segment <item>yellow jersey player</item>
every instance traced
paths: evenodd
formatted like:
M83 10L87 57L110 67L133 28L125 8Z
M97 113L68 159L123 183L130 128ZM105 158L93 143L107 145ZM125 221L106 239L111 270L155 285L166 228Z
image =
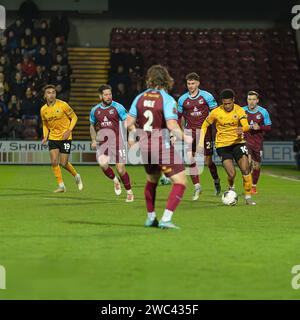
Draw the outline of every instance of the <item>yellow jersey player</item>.
M216 124L216 130L217 130L215 143L217 153L221 159L224 168L228 177L229 189L234 189L234 181L236 173L233 161L234 158L239 167L243 177L243 182L246 204L251 205L257 204L251 198L252 179L248 159L248 152L244 138L244 132L247 132L250 128L245 110L234 102L235 95L233 90L229 89L225 89L221 93L220 97L223 104L212 110L202 125L199 143L199 149L203 151L204 145L204 140L206 133L208 127L214 123Z
M54 85L47 85L44 89L44 97L46 101L46 104L42 106L40 113L43 126L43 137L42 144L46 144L48 142L49 149L52 168L58 184L58 188L54 191L55 193L62 192L66 192L66 188L63 181L60 165L74 176L79 190L83 190L83 184L80 176L68 160L71 149L72 135L72 131L75 126L77 121L77 117L72 108L65 102L56 98L56 90Z

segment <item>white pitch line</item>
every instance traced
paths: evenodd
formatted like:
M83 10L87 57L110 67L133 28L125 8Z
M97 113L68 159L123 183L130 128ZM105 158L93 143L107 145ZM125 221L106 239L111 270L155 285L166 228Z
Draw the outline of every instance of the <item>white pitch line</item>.
M300 182L300 177L299 179L287 177L286 176L282 176L268 173L264 173L264 174L272 177L279 178L286 180L298 182Z

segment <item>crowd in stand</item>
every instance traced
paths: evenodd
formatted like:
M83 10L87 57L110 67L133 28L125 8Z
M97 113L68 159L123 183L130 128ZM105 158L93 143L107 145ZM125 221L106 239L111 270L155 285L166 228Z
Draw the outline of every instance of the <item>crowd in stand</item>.
M124 105L127 110L129 109L133 98L139 93L140 93L143 86L144 72L144 64L142 56L138 51L133 47L126 51L126 47L121 49L117 47L112 49L110 63L111 67L109 77L109 83L112 87L113 91L114 99L120 103Z
M38 19L38 11L34 10L29 10L25 6L25 10L19 12L20 16L16 21L7 27L0 39L0 138L5 139L36 139L41 136L40 121L39 115L41 106L44 104L43 99L43 87L48 83L55 84L57 92L57 98L68 101L70 88L70 75L71 71L68 61L66 43L69 31L67 19L64 17L56 17L50 20Z

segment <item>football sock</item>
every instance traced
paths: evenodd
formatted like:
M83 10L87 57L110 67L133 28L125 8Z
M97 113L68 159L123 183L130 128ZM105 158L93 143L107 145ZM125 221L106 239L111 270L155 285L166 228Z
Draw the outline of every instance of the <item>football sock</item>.
M174 184L168 198L166 209L172 212L174 212L177 207L182 199L184 193L186 188L185 185L181 184Z
M106 168L108 169L103 169L102 167L102 170L107 177L112 180L116 177L115 176L114 172L111 167Z
M234 179L230 179L232 178L227 177L229 188L233 188L234 186Z
M151 212L148 212L148 218L152 220L154 220L156 216L156 215L155 211Z
M192 181L194 185L197 184L199 184L199 175L197 166L196 162L195 162L190 165L190 174Z
M197 189L201 189L201 185L198 183L194 184L195 191Z
M60 166L58 165L56 166L52 166L52 169L56 178L57 182L60 186L64 183L63 182Z
M147 182L144 190L144 194L146 202L147 211L150 212L150 213L155 211L155 201L156 193L157 183L152 183L148 181Z
M253 169L252 173L253 185L256 185L258 181L260 174L260 169Z
M174 212L167 209L166 208L162 217L162 221L164 222L171 221L173 213Z
M212 177L214 180L218 180L219 178L217 170L217 168L214 162L213 162L208 166Z
M243 184L245 196L251 196L252 181L252 177L251 174L247 174L249 175L243 175Z
M69 172L75 177L77 174L77 172L73 166L69 161L66 166L64 168Z
M124 186L126 190L131 190L131 185L129 176L127 172L124 172L126 173L122 176L120 176L121 179Z

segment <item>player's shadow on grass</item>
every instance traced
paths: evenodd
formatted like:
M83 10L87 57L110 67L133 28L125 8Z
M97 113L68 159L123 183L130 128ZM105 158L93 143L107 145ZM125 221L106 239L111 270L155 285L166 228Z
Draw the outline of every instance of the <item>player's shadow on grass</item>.
M100 222L84 221L80 220L82 221L76 220L78 221L71 220L67 220L69 221L64 221L65 223L72 224L89 225L103 226L107 226L130 227L138 227L143 228L145 227L141 224L129 224L123 223L125 224L115 223Z
M10 190L15 192L18 191L23 191L30 192L30 191L33 193L20 194L22 193L15 193L12 195L21 195L38 194L42 194L49 193L49 190L43 189L26 188L0 188L0 190ZM6 196L9 195L9 196L12 194L5 194Z

